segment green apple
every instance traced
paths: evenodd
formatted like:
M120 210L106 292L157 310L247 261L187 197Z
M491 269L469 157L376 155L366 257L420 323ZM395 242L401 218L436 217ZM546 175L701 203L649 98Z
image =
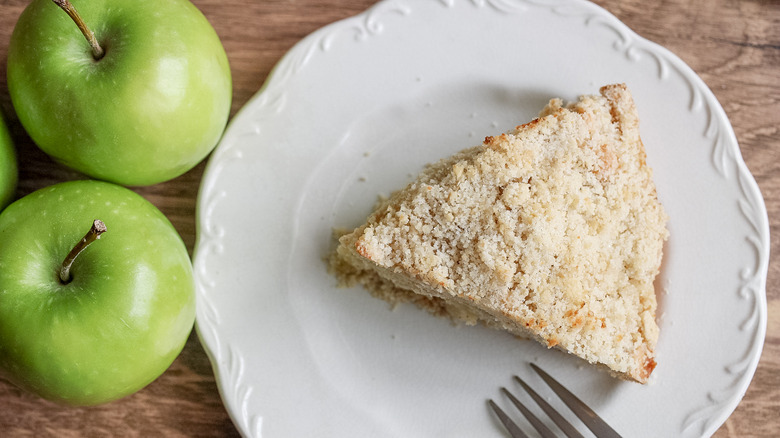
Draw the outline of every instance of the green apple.
M150 185L177 177L203 160L220 140L230 112L232 87L230 71L225 51L216 33L202 13L187 0L106 0L72 1L86 27L80 27L51 0L33 0L21 15L12 33L7 60L7 82L13 105L22 124L34 142L55 160L94 178L126 185ZM100 52L92 47L82 33L93 36Z
M7 206L14 196L18 177L18 172L13 143L7 128L1 116L0 117L0 210Z
M183 348L194 323L194 283L189 255L180 237L166 217L153 205L129 189L111 183L85 180L60 183L34 192L9 205L0 215L0 367L8 380L47 399L71 405L93 405L117 399L143 388L166 370ZM102 234L89 228L99 218L108 230Z

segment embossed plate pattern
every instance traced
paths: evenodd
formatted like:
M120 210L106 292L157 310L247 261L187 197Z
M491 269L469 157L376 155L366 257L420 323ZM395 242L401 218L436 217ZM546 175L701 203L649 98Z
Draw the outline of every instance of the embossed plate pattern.
M483 401L488 397L501 398L497 388L511 383L512 373L534 381L525 363L535 361L585 399L620 432L632 437L707 436L717 429L740 401L757 365L766 329L765 283L769 252L768 224L763 199L743 162L730 123L710 90L682 61L666 50L643 39L598 6L582 1L480 0L385 0L361 15L328 26L303 39L279 63L262 89L233 120L205 172L199 199L199 235L194 261L197 279L197 330L214 366L224 403L242 434L257 437L324 436L421 437L504 436ZM392 310L360 289L338 289L322 261L332 245L331 229L358 225L379 195L402 186L426 164L532 119L551 96L572 99L612 82L626 82L635 96L641 119L641 131L661 199L671 218L665 259L658 282L660 336L657 368L648 386L617 381L563 354L482 327L456 327L408 305Z

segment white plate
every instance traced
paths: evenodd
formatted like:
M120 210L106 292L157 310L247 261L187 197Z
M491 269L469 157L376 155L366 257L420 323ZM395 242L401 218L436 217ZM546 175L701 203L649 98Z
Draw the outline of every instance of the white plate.
M304 39L282 59L263 88L233 120L206 170L198 202L199 235L195 258L197 282L197 331L212 361L226 408L243 435L259 437L466 437L505 436L484 402L489 396L507 404L497 389L503 385L514 387L511 374L520 374L549 396L526 362L535 361L580 395L623 434L634 437L711 435L734 409L749 384L758 361L766 329L765 283L769 251L768 217L758 188L743 162L731 126L713 94L689 68L670 52L641 38L601 8L582 1L399 0L382 2L363 14L325 27ZM658 282L660 335L655 373L647 386L615 380L562 353L482 327L457 327L408 305L393 310L361 289L338 289L322 261L331 246L331 228L358 226L378 196L402 186L426 164L532 119L551 96L572 99L612 82L627 82L639 109L642 134L661 200L669 215L671 236Z

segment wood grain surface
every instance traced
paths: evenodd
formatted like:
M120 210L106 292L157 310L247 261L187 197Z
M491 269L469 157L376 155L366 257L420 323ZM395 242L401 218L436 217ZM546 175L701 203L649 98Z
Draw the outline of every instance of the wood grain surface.
M662 45L678 55L698 73L719 99L732 123L745 160L761 188L769 213L772 237L771 254L777 254L780 225L780 10L778 0L667 0L656 2L641 0L595 0L640 35ZM106 405L86 408L67 408L43 401L0 380L0 436L140 436L234 436L238 434L222 404L208 357L193 333L181 355L160 378L136 394ZM222 40L230 60L234 84L232 114L242 107L264 82L275 63L301 38L328 23L360 13L375 2L371 0L193 0L213 25ZM719 437L780 437L780 262L771 259L767 284L769 321L766 342L755 377L738 408L714 436ZM0 104L17 146L20 165L19 197L54 183L82 177L53 162L32 143L15 117L6 86L6 58L10 33L28 0L0 0ZM170 218L191 252L196 238L196 200L204 163L182 176L155 186L134 189L157 206Z

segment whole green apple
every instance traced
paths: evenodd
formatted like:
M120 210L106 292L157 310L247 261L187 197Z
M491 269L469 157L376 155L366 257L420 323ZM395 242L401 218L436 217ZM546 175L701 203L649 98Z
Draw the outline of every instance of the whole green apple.
M111 401L135 392L150 383L166 370L183 348L194 322L194 283L189 255L180 237L166 217L153 205L129 189L110 183L87 180L61 183L34 192L9 205L0 216L0 368L8 380L47 399L71 405L92 405ZM95 219L100 219L108 230L103 234L85 234ZM84 241L100 238L84 248Z
M36 144L56 160L91 177L126 185L150 185L177 177L203 160L220 139L230 113L232 86L228 60L217 34L199 10L187 0L108 0L72 1L103 52L97 56L74 21L51 0L33 0L21 15L12 33L7 60L7 82L13 105L23 126Z
M0 117L0 211L9 204L15 193L18 175L18 171L13 143L7 128L1 116Z

